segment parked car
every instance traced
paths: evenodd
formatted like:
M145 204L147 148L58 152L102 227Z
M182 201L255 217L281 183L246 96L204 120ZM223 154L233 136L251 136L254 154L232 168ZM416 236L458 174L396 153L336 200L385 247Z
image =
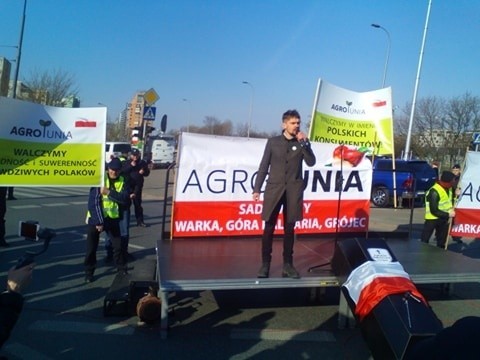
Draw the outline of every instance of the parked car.
M117 157L118 157L122 154L126 154L131 152L132 148L131 144L128 142L106 142L106 146L105 150L106 152L105 156L105 160L108 164L110 162L112 158Z
M426 161L416 160L405 160L395 159L395 171L393 171L393 163L392 159L380 158L373 159L373 168L371 202L378 207L386 207L393 204L394 194L394 188L393 175L395 172L396 186L396 195L398 200L407 199L414 199L423 203L425 195L428 190L436 181L436 172Z
M165 168L174 162L175 158L175 153L176 141L174 137L166 135L162 135L160 136L153 136L149 137L146 143L145 148L145 159L151 164L153 168Z

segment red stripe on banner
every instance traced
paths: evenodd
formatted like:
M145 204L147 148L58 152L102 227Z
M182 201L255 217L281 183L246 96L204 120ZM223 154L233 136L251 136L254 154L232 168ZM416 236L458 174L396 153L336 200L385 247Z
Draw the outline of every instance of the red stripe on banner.
M262 202L247 201L231 202L217 202L213 201L193 202L177 202L173 203L172 237L219 236L260 235L263 230L263 221L261 220ZM332 233L336 232L337 222L336 215L338 210L337 206L338 202L330 200L322 201L304 201L304 219L296 224L296 233ZM338 232L362 232L367 231L370 211L369 200L341 200ZM283 233L283 218L280 213L276 233Z
M408 292L425 303L427 303L423 296L417 289L410 279L403 277L377 277L362 289L355 310L356 315L359 317L360 321L371 312L374 307L387 296L394 294L404 293Z
M76 121L75 122L75 127L85 127L92 128L96 127L96 121L78 120Z
M455 236L471 238L475 238L480 237L480 209L465 209L455 208L455 216L451 230L450 235Z
M378 100L372 103L373 107L379 107L386 106L387 102L384 100Z

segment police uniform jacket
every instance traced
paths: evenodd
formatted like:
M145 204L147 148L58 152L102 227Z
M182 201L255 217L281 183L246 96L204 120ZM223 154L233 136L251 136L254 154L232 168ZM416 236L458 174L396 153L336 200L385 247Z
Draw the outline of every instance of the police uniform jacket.
M130 180L129 182L133 192L139 191L143 187L144 183L144 177L149 176L150 170L146 161L140 158L133 167L130 160L126 160L122 168L122 173ZM140 174L140 170L143 170L143 174Z
M261 188L268 174L264 196L262 215L262 220L268 220L284 193L286 194L287 211L288 217L285 221L290 223L303 219L303 195L304 187L302 162L305 161L308 166L315 166L316 159L309 142L302 147L295 137L289 141L283 134L267 140L263 156L259 166L253 192L256 193L261 193Z

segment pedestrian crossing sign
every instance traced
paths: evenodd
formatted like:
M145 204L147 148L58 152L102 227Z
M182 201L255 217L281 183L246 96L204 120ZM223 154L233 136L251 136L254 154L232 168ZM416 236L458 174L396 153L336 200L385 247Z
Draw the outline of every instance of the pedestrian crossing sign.
M145 106L144 108L143 115L143 120L146 121L151 121L155 120L156 112L156 107L149 106Z
M473 133L473 139L472 143L475 145L479 145L480 143L480 132L477 132Z

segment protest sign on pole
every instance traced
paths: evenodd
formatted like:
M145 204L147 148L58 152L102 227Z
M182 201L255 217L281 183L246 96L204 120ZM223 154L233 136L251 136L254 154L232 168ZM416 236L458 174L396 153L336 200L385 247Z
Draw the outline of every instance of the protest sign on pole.
M373 155L394 155L393 142L393 132L391 87L367 92L356 92L333 85L319 78L316 92L310 130L310 139L315 142L351 145L359 147L369 148Z
M458 186L460 187L461 191L455 210L455 216L451 230L450 235L459 237L476 238L480 237L480 178L478 175L480 171L480 152L468 151L466 154L465 166Z
M94 108L58 108L10 98L0 97L0 122L2 126L0 130L0 186L100 186L103 181L105 162L106 108L102 107Z

